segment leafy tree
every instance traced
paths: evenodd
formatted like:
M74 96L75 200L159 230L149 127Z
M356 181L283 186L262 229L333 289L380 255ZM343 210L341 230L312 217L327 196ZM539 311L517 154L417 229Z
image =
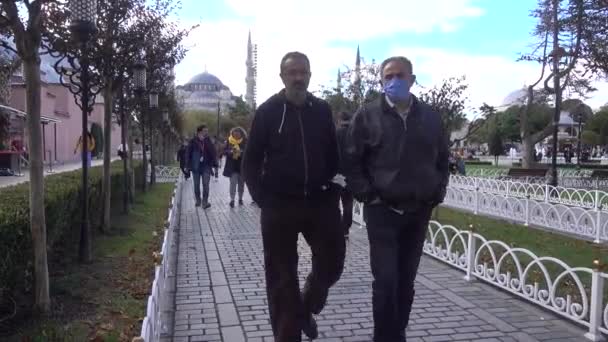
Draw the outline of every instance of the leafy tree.
M465 75L454 79L454 77L443 80L442 84L422 92L420 95L420 99L431 106L431 108L441 115L446 134L451 135L451 132L461 129L466 122L466 114L465 112L467 99L466 94L469 85L465 83Z
M6 50L11 51L22 61L26 88L26 110L28 114L27 124L29 152L29 184L30 188L29 209L29 217L34 256L35 300L34 309L42 313L47 313L50 309L50 304L46 240L46 226L44 196L43 161L41 119L41 90L40 53L45 51L44 41L50 37L48 27L52 25L65 25L65 6L64 2L49 0L0 0L0 47Z
M582 36L583 38L582 26L584 26L582 0L539 0L536 8L531 14L538 22L532 35L538 40L531 53L522 55L519 60L538 62L541 66L541 71L538 79L526 88L526 95L522 99L525 105L521 107L520 116L520 125L523 154L522 166L528 168L534 163L534 145L549 135L553 132L553 121L540 131L533 133L529 126L531 111L534 105L546 102L546 96L554 95L555 111L559 112L562 104L562 92L567 88L573 92L582 95L594 90L590 85L588 76L581 68L576 68L583 55ZM542 89L537 89L538 84L542 84Z
M502 137L499 130L497 126L494 126L491 130L488 143L489 153L495 157L495 165L498 165L499 156L503 154L504 150L503 142Z
M229 118L234 122L236 126L239 126L249 130L253 116L253 111L246 103L241 96L233 98L235 101L235 105L229 108Z

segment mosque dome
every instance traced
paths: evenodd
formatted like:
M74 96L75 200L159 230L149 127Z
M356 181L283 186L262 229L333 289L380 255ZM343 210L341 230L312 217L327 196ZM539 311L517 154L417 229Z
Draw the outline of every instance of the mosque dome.
M221 80L216 76L212 74L207 72L203 72L203 73L198 74L191 78L186 84L211 85L216 86L221 89L225 87Z
M508 94L503 101L500 107L508 108L509 107L517 105L518 106L525 105L527 97L527 91L524 89L518 89Z

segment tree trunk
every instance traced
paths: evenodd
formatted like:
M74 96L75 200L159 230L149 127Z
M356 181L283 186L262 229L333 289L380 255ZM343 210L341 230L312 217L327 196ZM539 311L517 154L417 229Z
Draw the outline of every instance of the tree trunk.
M111 229L111 165L112 144L111 140L112 132L112 120L113 98L113 91L112 87L113 83L111 78L106 78L104 92L104 138L103 171L102 191L103 197L103 205L101 231L104 232L109 232Z
M35 310L42 313L50 312L49 278L48 274L46 225L45 217L43 160L41 134L41 93L40 60L38 55L33 60L29 59L23 61L26 84L26 109L28 114L27 123L29 150L29 172L30 178L29 182L30 224L34 254L35 301Z
M532 168L536 163L534 156L535 152L534 145L535 143L530 135L528 135L522 139L522 168Z

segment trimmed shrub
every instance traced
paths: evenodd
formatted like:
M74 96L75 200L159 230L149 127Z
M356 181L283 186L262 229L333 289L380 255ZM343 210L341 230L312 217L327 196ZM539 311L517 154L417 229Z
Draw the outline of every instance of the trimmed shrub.
M0 189L0 295L5 291L12 294L16 289L20 292L29 292L33 284L33 254L29 220L29 183L13 186ZM47 238L47 245L49 260L53 257L69 258L77 252L78 248L82 207L81 192L82 172L79 170L52 175L45 177L45 206ZM95 227L99 224L102 208L102 166L89 169L89 217L92 234L96 231ZM114 162L111 169L112 197L120 198L123 184L122 166L121 162ZM136 179L143 177L141 166L136 166Z

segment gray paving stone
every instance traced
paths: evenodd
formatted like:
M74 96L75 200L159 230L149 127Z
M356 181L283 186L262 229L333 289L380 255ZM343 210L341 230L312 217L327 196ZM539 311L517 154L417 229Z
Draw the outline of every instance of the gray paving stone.
M175 270L175 305L173 341L240 342L273 342L266 299L263 259L263 250L259 225L259 209L246 197L244 206L228 207L227 181L222 178L211 183L211 208L207 210L194 207L190 180L182 194L181 213L176 231L178 236L177 266ZM464 273L424 256L416 282L416 297L407 333L409 342L448 341L497 341L501 342L570 341L584 341L582 329L481 282L467 282L463 280ZM369 249L365 230L355 227L351 229L344 272L339 282L331 289L326 307L317 318L320 334L318 341L371 342L373 327L371 293L372 278L369 267ZM301 284L311 268L311 251L301 237L299 247L300 261L298 271Z

